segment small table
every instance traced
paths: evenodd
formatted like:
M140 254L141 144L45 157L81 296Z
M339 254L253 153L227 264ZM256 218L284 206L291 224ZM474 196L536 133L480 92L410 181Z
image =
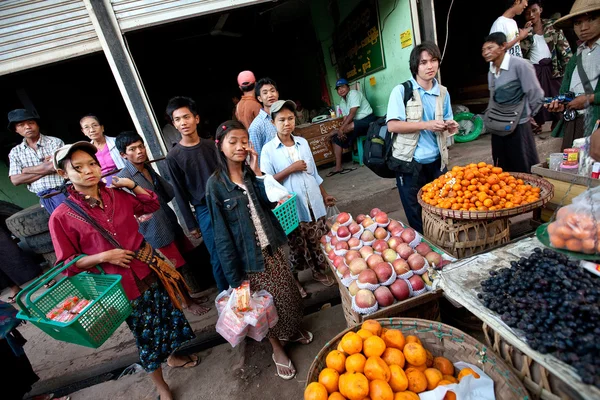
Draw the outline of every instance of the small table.
M308 123L297 126L295 130L295 134L304 138L308 141L316 164L317 166L335 161L335 157L331 140L334 131L340 128L344 118L340 116L340 118L329 119L316 123ZM344 153L351 151L351 148L344 149Z

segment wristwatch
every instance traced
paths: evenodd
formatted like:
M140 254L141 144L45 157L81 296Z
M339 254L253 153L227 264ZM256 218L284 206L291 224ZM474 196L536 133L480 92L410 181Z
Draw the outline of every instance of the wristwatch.
M135 188L139 186L138 183L134 182L134 186L130 189L131 191L135 190Z

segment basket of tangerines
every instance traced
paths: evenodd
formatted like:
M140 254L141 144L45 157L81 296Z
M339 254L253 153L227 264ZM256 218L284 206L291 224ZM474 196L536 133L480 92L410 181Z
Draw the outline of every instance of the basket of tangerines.
M501 168L481 162L467 165L463 167L456 166L438 178L422 187L418 194L418 200L422 207L435 214L445 217L459 219L492 219L512 216L527 212L544 205L553 197L554 189L551 183L544 179L530 174L505 172Z
M368 320L339 334L322 348L309 370L304 395L304 400L415 400L526 399L530 397L522 383L501 358L475 339L455 328L435 321L407 318L388 318L376 320Z

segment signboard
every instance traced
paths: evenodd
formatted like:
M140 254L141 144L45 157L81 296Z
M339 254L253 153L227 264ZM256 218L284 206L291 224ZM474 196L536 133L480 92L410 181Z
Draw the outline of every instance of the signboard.
M334 48L339 70L342 77L353 81L379 70L385 68L385 63L382 44L377 0L362 0L357 6L335 31L334 36Z
M412 45L412 35L410 30L408 30L400 34L400 36L402 49L403 49Z

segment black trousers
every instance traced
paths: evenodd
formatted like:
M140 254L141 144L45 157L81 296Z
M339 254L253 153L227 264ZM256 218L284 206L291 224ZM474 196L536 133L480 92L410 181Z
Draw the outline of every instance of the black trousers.
M437 160L429 164L421 164L413 162L415 170L413 173L396 173L396 180L400 197L409 225L421 234L423 233L422 214L422 208L418 202L417 195L420 189L426 184L437 178L446 172L446 167L442 172L440 169L442 160L438 158Z
M508 172L512 172L531 173L531 166L539 163L539 159L535 143L534 135L532 131L530 122L518 125L514 132L506 136L500 136L492 134L492 152L493 164Z

